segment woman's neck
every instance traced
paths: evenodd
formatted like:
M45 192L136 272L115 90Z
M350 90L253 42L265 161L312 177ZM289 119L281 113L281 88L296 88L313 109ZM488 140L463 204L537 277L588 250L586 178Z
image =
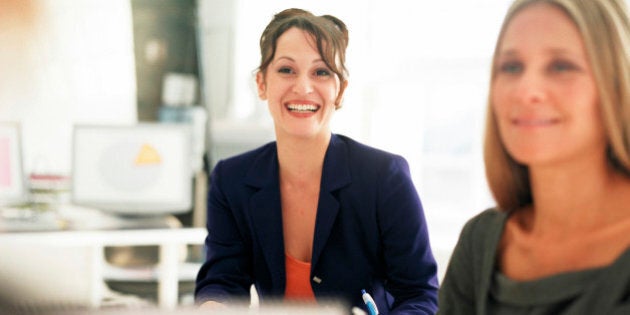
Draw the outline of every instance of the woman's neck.
M628 212L622 209L630 209L627 205L622 204L630 199L625 197L630 191L630 180L612 169L605 159L595 163L591 160L578 161L559 165L540 167L530 167L530 181L534 203L532 222L533 233L546 233L552 230L562 233L563 228L568 231L575 230L588 230L605 224L609 224L621 218L625 218Z
M324 157L328 147L332 135L329 133L324 135L312 138L278 137L277 142L278 157L279 163L281 180L296 183L315 179L319 180L322 172Z

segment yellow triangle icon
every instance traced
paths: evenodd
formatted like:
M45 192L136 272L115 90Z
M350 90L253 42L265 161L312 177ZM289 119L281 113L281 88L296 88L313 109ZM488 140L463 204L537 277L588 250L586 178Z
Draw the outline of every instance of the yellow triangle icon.
M161 158L159 152L155 148L148 144L143 144L139 152L134 161L135 165L140 165L157 164L161 163Z

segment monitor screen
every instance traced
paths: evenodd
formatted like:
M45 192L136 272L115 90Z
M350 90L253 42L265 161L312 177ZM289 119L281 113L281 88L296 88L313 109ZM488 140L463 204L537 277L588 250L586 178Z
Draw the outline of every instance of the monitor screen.
M137 125L123 126L108 126L78 125L74 127L73 142L72 181L72 200L74 204L91 207L116 214L133 216L183 213L192 209L192 191L193 175L191 161L191 131L189 126L182 124L142 123Z
M27 196L23 173L21 148L20 127L18 123L1 122L0 125L0 205L12 205L25 202Z

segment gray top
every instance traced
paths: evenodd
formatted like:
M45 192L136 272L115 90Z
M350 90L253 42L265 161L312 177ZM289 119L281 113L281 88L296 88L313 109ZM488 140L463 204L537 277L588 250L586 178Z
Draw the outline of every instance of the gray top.
M531 315L560 314L630 314L630 248L623 253L614 263L609 266L559 274L531 281L514 281L501 274L496 268L496 252L509 214L490 208L472 219L464 226L460 238L451 258L445 277L439 292L439 314L508 314L513 315L526 314Z

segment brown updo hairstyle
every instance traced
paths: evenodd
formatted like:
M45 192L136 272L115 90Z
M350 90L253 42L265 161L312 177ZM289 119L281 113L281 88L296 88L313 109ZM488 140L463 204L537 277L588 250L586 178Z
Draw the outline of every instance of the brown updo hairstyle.
M488 183L499 208L506 211L518 209L533 203L528 170L527 166L519 163L511 157L501 140L495 115L492 109L492 87L497 69L497 54L504 33L509 24L518 13L531 5L541 3L551 5L561 10L571 19L578 29L585 46L593 72L599 96L599 105L601 109L608 142L607 158L614 171L630 175L630 21L627 10L625 0L516 0L509 9L504 20L495 49L491 75L490 93L488 99L484 155Z
M278 38L285 32L291 28L295 27L312 35L317 47L317 49L324 62L331 71L335 73L341 82L347 81L347 70L345 66L345 53L349 40L347 26L339 19L330 15L315 16L311 12L301 9L291 8L275 14L273 19L267 26L263 32L260 39L261 61L258 69L264 76L269 65L272 61L275 55ZM341 106L338 103L337 108Z

